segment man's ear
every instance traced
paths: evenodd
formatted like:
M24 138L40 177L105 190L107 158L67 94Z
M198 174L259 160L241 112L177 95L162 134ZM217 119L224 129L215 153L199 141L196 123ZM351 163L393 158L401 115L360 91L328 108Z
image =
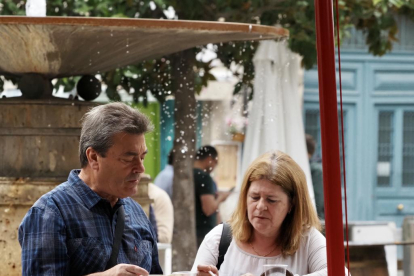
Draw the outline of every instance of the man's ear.
M206 158L208 164L213 164L215 160L212 156L210 156Z
M94 170L98 170L99 169L98 154L92 147L90 147L86 149L86 154L88 161L89 166Z

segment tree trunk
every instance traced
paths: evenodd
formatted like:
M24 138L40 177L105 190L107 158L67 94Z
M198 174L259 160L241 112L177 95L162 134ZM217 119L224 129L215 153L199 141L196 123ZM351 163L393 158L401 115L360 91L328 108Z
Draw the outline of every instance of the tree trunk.
M175 55L172 59L172 64L174 69L173 78L175 97L175 118L174 157L173 203L174 209L174 229L172 247L173 271L186 271L190 270L193 264L196 253L195 204L194 195L193 164L195 152L196 126L196 104L193 86L194 75L192 71L195 58L194 52L190 49Z

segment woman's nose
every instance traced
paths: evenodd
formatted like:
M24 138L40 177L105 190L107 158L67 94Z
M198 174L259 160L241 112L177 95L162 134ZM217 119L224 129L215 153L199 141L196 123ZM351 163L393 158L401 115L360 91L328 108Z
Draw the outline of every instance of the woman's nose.
M260 199L257 204L256 208L260 211L266 210L267 208L263 199Z

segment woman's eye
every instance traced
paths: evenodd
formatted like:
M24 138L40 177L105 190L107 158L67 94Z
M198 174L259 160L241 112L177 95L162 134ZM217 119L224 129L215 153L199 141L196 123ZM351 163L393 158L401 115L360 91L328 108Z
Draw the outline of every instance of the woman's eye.
M275 203L277 201L275 200L268 199L268 202L273 203Z
M255 201L259 200L259 197L257 197L251 196L252 200L256 200Z

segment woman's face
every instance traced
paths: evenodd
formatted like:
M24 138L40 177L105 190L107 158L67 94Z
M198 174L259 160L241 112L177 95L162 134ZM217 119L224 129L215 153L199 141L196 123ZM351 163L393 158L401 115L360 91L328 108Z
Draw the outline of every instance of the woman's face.
M247 206L248 218L254 229L257 233L267 237L276 238L279 232L279 230L286 216L291 209L290 199L280 186L274 184L268 180L264 179L253 181L251 184L247 194Z

